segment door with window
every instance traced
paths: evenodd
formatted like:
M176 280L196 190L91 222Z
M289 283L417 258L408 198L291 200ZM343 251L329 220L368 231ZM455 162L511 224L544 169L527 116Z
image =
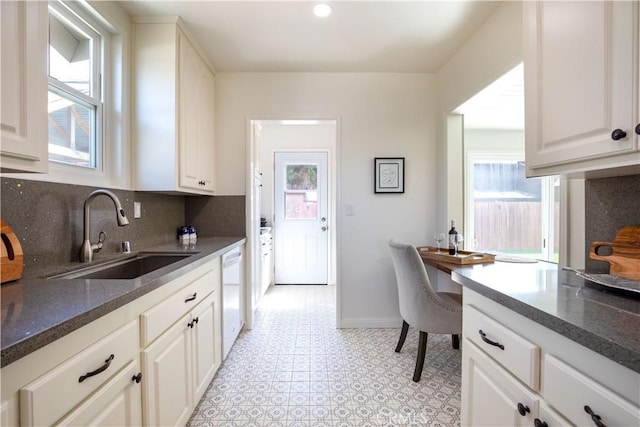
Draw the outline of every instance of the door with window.
M275 152L274 198L275 284L328 284L328 175L328 153L324 152Z

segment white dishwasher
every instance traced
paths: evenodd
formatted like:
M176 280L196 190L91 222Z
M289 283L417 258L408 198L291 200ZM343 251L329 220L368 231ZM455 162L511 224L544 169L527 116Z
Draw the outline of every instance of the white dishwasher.
M222 320L222 327L223 331L222 342L223 359L226 359L229 352L242 327L241 309L242 287L242 270L241 272L242 250L239 246L222 255L222 309L223 313Z

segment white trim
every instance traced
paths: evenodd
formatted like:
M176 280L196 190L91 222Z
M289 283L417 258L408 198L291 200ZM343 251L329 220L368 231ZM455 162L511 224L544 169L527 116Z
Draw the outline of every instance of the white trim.
M388 329L386 328L400 329L402 325L403 320L400 316L396 318L343 318L338 328L371 328L378 329L383 328Z

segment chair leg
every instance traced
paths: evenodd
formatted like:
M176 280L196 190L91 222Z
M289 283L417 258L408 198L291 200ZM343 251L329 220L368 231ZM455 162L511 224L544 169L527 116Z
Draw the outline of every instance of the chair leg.
M417 382L420 380L423 368L426 351L427 344L428 334L427 332L420 331L418 352L417 356L415 369L413 377L413 381Z
M452 336L452 345L453 349L459 349L459 335L455 334L453 335Z
M409 324L405 321L403 319L403 323L400 337L398 343L396 347L395 352L400 352L403 345L406 339L409 328Z

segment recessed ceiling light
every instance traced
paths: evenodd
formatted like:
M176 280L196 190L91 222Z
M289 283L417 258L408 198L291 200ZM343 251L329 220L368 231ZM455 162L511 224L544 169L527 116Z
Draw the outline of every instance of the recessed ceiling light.
M313 13L318 17L325 17L329 16L332 12L332 7L328 4L324 3L320 3L315 5L313 9Z

